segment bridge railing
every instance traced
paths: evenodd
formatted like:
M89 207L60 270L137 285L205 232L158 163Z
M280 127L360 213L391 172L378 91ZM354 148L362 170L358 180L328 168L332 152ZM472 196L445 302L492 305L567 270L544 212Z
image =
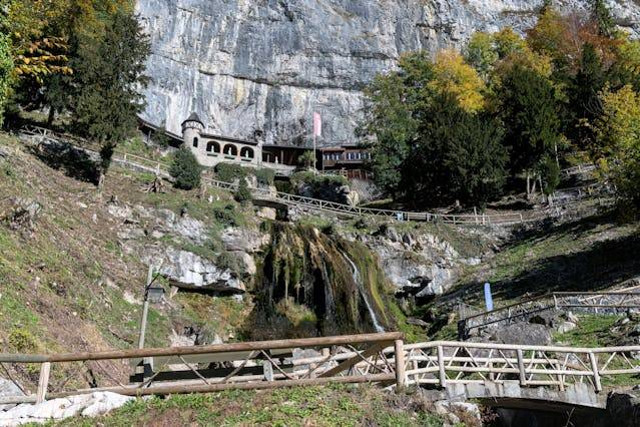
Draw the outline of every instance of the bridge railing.
M468 343L440 341L427 343L404 345L406 368L407 384L423 385L428 384L445 387L449 384L483 384L488 382L497 383L516 380L523 386L551 386L563 391L567 385L578 383L588 383L596 391L603 391L603 381L615 383L616 377L640 375L640 362L632 357L639 354L640 346L601 348L583 348L548 346L516 345L489 343Z
M37 393L26 396L0 398L0 404L39 403L48 398L57 398L100 391L107 391L130 396L159 395L219 391L229 389L261 389L305 385L318 385L332 383L362 383L366 382L404 385L403 334L395 332L373 334L224 344L204 346L122 350L48 355L0 354L0 364L25 365L41 365ZM98 388L67 390L66 386L71 379L82 380L87 369L92 369L94 379L104 385ZM137 370L127 385L108 371L115 366L123 366L126 360ZM108 362L110 366L104 366L100 362ZM54 369L61 370L52 375Z
M555 309L567 309L577 312L589 312L597 314L621 314L627 311L640 311L640 287L632 287L621 291L607 292L557 292L511 304L486 312L481 313L461 319L458 323L458 331L460 339L465 339L469 337L472 330L479 329L498 324L507 324L515 322L525 321L539 313Z

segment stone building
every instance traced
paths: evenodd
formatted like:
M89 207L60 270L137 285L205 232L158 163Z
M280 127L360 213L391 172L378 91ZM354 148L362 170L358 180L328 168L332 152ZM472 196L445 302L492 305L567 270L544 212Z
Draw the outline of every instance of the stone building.
M260 168L265 167L275 170L276 174L283 176L291 175L298 165L298 157L308 149L295 146L279 145L264 145L262 141L251 141L207 133L205 124L201 121L196 113L192 113L182 124L182 141L194 154L201 165L209 167L213 167L223 162L240 164L240 165Z

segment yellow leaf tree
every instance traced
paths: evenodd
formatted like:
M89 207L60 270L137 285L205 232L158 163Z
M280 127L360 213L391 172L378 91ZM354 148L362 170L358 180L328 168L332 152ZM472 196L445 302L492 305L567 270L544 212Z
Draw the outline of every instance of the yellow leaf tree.
M474 68L467 64L461 54L454 50L447 49L438 53L436 57L433 69L435 78L429 84L430 88L437 92L454 96L461 108L467 112L475 113L483 109L485 105L485 99L483 93L485 89L484 83L478 73Z

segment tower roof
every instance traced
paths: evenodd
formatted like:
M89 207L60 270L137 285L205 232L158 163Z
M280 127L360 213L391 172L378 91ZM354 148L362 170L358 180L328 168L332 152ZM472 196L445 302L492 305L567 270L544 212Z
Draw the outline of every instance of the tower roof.
M198 113L193 112L182 124L183 125L188 122L193 121L197 122L203 125L204 127L204 123L202 122L197 114Z

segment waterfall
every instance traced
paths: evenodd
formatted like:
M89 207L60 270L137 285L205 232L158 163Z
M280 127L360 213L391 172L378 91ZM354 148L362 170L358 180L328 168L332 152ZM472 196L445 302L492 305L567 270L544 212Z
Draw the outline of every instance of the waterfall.
M371 304L367 293L362 282L360 273L358 268L355 263L351 260L347 254L343 253L342 254L345 259L350 265L352 269L353 280L356 284L361 295L364 301L372 321L374 327L377 332L386 332L382 326L379 322L376 314Z

